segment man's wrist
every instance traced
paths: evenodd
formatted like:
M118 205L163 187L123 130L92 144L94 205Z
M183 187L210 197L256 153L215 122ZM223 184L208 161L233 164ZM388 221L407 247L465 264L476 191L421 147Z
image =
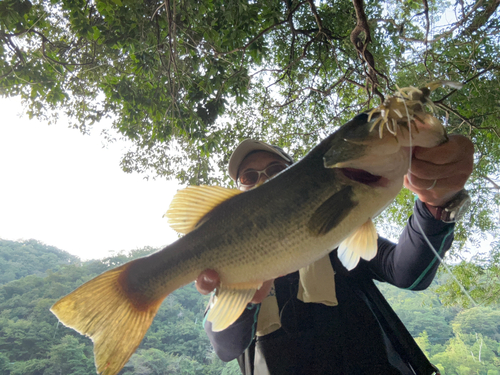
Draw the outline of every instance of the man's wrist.
M426 202L423 202L427 209L432 215L436 220L438 220L449 223L453 223L461 219L469 208L471 200L470 197L465 189L463 189L455 194L455 195L444 204L439 206L434 206Z
M429 212L436 220L440 220L441 214L442 206L433 206L426 202L423 202L425 207L426 207Z

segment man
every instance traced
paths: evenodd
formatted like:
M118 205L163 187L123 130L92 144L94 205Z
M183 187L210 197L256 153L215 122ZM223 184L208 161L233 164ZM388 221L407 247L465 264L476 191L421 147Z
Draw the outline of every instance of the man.
M324 284L323 289L334 291L334 303L305 303L297 298L299 280L298 272L265 282L245 311L235 323L221 332L212 332L210 321L205 323L205 329L218 356L226 361L238 358L243 374L385 374L435 374L435 368L430 364L374 284L373 280L385 281L397 286L413 290L425 289L432 282L439 264L426 239L430 241L442 257L452 244L454 222L459 216L460 209L468 203L463 188L472 171L473 161L473 144L464 136L452 135L447 143L430 149L415 148L410 170L405 178L405 186L418 196L413 213L397 244L382 238L378 238L378 254L370 261L361 260L357 267L349 271L340 263L335 250L330 253L329 261L335 273L333 281ZM252 140L246 140L237 147L229 162L229 173L241 190L253 189L294 162L282 149ZM267 302L271 299L277 303L277 324L274 329L258 330ZM207 270L198 277L196 285L201 293L206 294L217 288L219 281L217 273L212 270Z

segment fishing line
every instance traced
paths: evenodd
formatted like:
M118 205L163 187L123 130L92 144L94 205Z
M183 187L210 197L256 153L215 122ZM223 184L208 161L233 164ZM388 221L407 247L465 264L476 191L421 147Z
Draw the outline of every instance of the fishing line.
M443 259L436 250L428 238L425 234L418 219L419 218L414 217L417 224L424 238L428 245L432 250L437 258L443 266L448 273L450 274L457 284L461 290L469 299L473 305L475 307L479 306L478 305L459 281L448 266L444 261Z
M475 301L470 295L465 288L456 277L432 244L427 236L424 231L418 219L415 214L413 217L418 226L423 237L430 248L440 263L451 276L457 284L462 292L466 295L471 302L474 307L477 307L478 305ZM411 174L411 165L413 150L412 141L411 124L411 120L404 96L402 94L403 104L405 108L408 122L409 136L409 170ZM411 185L412 184L410 175L408 175L408 180Z

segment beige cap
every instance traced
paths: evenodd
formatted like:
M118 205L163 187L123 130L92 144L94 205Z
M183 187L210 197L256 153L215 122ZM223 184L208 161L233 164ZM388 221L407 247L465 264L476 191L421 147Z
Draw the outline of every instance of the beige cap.
M283 158L286 162L293 163L293 160L284 150L277 146L270 145L266 143L259 141L251 139L246 139L238 145L231 156L228 166L228 170L230 177L234 180L236 180L239 167L246 156L250 153L254 151L265 151L273 153Z

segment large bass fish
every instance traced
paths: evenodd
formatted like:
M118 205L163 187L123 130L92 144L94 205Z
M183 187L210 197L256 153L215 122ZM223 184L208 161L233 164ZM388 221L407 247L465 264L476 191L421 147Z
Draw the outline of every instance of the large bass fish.
M165 297L180 287L193 281L204 269L214 269L219 275L221 281L217 301L208 315L215 331L225 329L237 319L264 281L296 271L320 259L339 246L339 257L348 269L355 267L360 258L371 259L376 255L377 234L371 220L391 202L402 188L403 178L408 169L412 146L433 147L447 140L444 128L436 118L424 111L424 104L428 101L429 89L407 88L370 112L358 115L320 143L300 161L257 188L246 192L218 187L193 187L180 191L174 199L167 214L172 227L186 235L157 253L130 262L104 273L83 285L54 304L51 310L61 322L93 340L97 373L113 375L118 373L139 345Z

